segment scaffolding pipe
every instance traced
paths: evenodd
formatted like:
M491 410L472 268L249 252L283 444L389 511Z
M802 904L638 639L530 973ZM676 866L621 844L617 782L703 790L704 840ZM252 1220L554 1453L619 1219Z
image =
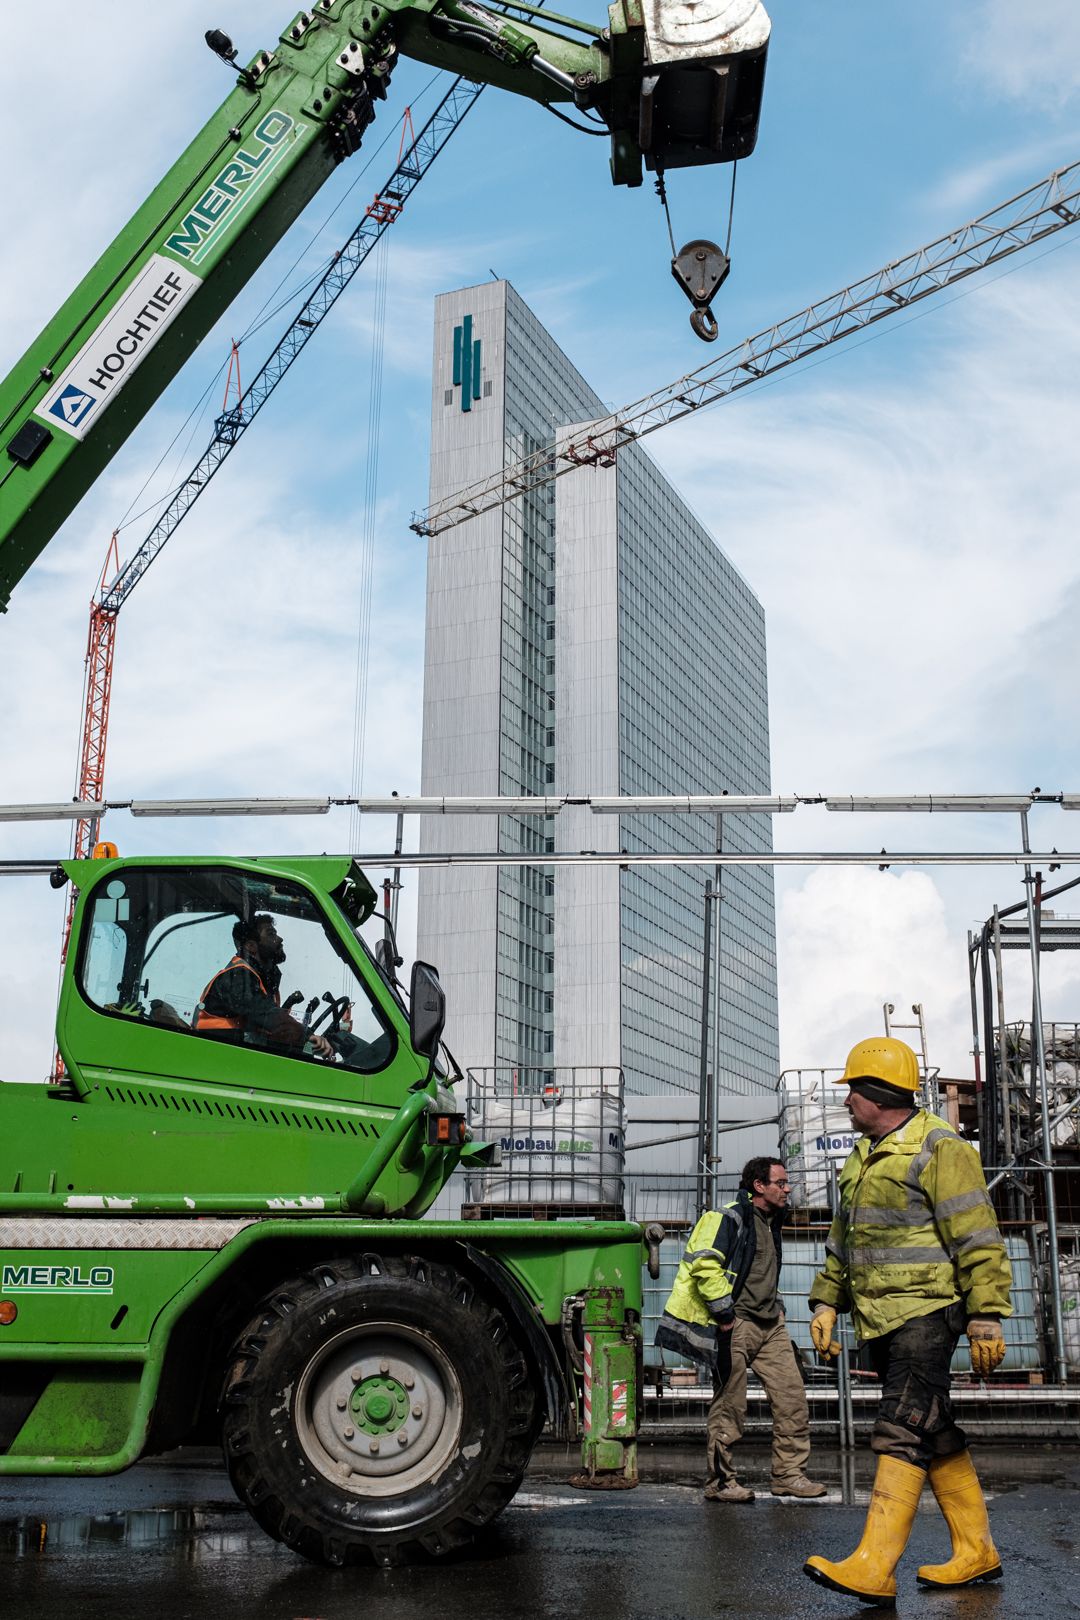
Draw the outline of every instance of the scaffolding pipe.
M995 903L993 914L995 977L998 1019L998 1061L1000 1077L1002 1120L1002 1145L1006 1166L1014 1162L1011 1109L1011 1090L1009 1073L1005 1011L1000 912Z
M710 1208L715 1208L718 1200L719 1148L719 1099L721 1087L721 1053L723 1000L721 988L722 944L722 867L717 864L714 874L716 905L714 956L715 960L715 986L713 1032L713 1068L710 1095L711 1109L709 1139ZM723 852L723 815L718 813L716 820L716 846L718 854Z
M711 878L706 881L704 900L704 938L702 962L702 1003L701 1010L698 1132L699 1198L699 1212L703 1213L708 1206L710 1190L708 1156L708 1091L709 1085L708 1062L709 1006L712 960L711 936L713 887Z
M1067 1365L1065 1356L1058 1238L1050 1121L1043 1034L1039 945L1036 928L1035 878L1029 863L1024 869L1024 877L1032 975L1033 1057L1040 1099L1050 1275L1054 1336L1054 1351L1058 1382L1064 1385L1067 1381ZM1021 810L1020 818L1024 850L1030 850L1027 810Z
M976 1086L981 1082L982 1076L976 984L976 951L975 937L969 929L967 936L970 1004L973 1041L972 1053ZM990 1044L990 1032L987 1030L987 1048Z

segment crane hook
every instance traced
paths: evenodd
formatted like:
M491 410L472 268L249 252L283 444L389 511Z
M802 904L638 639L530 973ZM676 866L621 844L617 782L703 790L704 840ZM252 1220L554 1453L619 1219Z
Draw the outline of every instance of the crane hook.
M671 267L673 276L694 306L690 321L695 334L705 342L714 342L718 334L718 326L710 308L712 300L730 271L730 258L717 244L706 239L695 239L685 245L672 261Z
M690 317L690 324L696 335L705 342L714 342L718 335L718 325L711 309L707 306L693 311Z

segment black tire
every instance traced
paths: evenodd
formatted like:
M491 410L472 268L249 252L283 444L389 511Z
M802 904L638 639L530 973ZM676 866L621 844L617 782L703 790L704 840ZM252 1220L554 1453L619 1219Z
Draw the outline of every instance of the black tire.
M526 1360L503 1315L460 1272L421 1258L367 1254L358 1259L329 1262L279 1288L265 1302L231 1351L223 1395L223 1446L235 1491L264 1530L314 1562L335 1566L372 1560L387 1566L424 1553L438 1556L463 1545L502 1511L520 1484L543 1419Z

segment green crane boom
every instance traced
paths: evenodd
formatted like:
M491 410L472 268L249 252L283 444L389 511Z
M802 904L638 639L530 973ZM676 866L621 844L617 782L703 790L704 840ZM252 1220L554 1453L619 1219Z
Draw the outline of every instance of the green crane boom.
M614 183L640 185L642 169L734 160L752 151L756 138L769 23L760 6L735 31L689 38L670 0L614 0L604 31L516 4L528 21L466 0L320 0L286 27L273 51L260 51L240 73L235 87L0 386L0 611L14 587L184 362L339 162L357 150L400 53L547 103L566 103L610 129ZM211 31L207 43L228 61L236 54L226 36Z

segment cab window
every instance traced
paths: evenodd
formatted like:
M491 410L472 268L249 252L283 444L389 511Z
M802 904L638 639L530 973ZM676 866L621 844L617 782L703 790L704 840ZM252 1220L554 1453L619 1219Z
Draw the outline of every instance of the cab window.
M193 1038L259 1047L301 1060L332 1062L366 1074L385 1067L396 1049L393 1031L314 901L302 888L282 880L228 869L170 867L162 870L132 869L103 881L92 895L79 968L79 984L85 998L103 1013L161 1026Z

